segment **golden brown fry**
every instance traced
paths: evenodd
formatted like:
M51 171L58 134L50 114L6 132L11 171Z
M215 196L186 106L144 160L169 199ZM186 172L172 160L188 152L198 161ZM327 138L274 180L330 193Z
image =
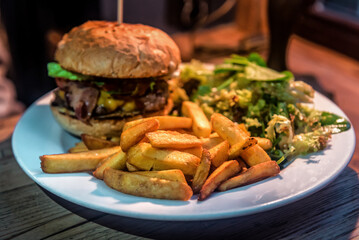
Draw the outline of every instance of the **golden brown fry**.
M155 160L151 158L144 156L144 152L150 148L152 146L148 143L140 143L136 145L132 147L131 147L127 153L127 159L128 163L132 165L138 169L147 171L152 169Z
M95 170L96 167L100 161L121 150L122 149L118 146L115 147L97 150L91 150L86 152L72 153L59 154L47 155L40 156L42 171L48 173L65 173L72 172L91 171Z
M150 142L148 138L146 136L142 138L139 142L140 143L149 143Z
M260 163L268 161L271 161L271 159L267 153L257 144L256 144L247 148L241 152L240 156L249 166L253 166Z
M173 150L158 149L156 148L150 147L143 152L143 156L154 160L152 170L161 170L178 169L182 171L186 175L194 175L201 159L192 154L184 152Z
M221 137L217 136L214 137L204 138L201 139L203 147L203 148L207 149L207 150L212 148L221 143L224 141Z
M158 148L165 148L180 149L184 149L201 146L202 144L201 140L199 139L195 136L187 134L181 134L177 132L171 131L154 131L156 132L151 132L146 134L146 136L149 140L152 146Z
M82 140L86 146L89 150L93 150L106 148L113 147L119 145L119 144L97 137L86 134L82 134L81 137Z
M233 176L239 172L241 170L239 164L236 160L231 160L225 162L220 166L208 177L200 191L199 197L198 200L203 200L207 198L220 184L229 178Z
M172 170L153 171L141 171L133 172L140 175L144 175L150 177L154 177L162 179L165 179L173 181L177 181L182 182L187 184L186 178L185 177L182 171L177 169L170 169Z
M269 177L275 176L280 173L280 169L278 165L275 161L267 161L269 162L264 162L251 167L246 171L238 175L223 182L218 188L219 191L226 191L226 190L245 185L250 184Z
M220 137L228 141L231 146L235 145L240 146L238 145L243 144L248 140L249 136L239 128L238 128L237 124L236 124L226 117L220 114L216 113L213 113L211 117L211 124L213 129L217 132Z
M139 169L133 165L127 162L126 163L126 167L129 172L139 171L141 169Z
M196 103L188 101L184 101L182 104L182 111L183 115L190 117L192 120L192 129L196 136L199 137L208 137L211 133L211 126L208 120L203 111Z
M120 145L123 151L126 152L134 145L143 139L146 133L150 132L155 131L159 128L159 121L156 119L146 119L140 123L130 128L129 128L121 134L121 140Z
M166 116L165 116L153 116L155 117L150 117L136 120L128 122L124 125L123 131L125 131L129 128L134 126L148 119L157 119L159 122L159 128L160 130L173 129L191 128L192 124L192 119L187 117Z
M85 142L79 141L81 142L76 143L74 147L71 148L67 151L70 153L82 152L87 151L89 150L84 143Z
M203 150L202 157L199 165L193 178L192 185L192 189L194 193L198 193L201 189L207 178L210 170L211 162L211 156L208 150L204 149Z
M245 143L239 143L232 146L231 147L229 150L229 159L235 159L239 157L244 150L256 144L257 144L257 142L256 138L252 137L249 137Z
M168 129L171 130L174 132L176 132L182 134L187 134L191 135L196 136L192 130L190 129Z
M242 173L248 170L246 163L242 160L240 159L236 159L238 162L241 168L240 174L241 173Z
M209 150L211 156L211 160L212 164L215 168L219 167L221 164L228 160L229 153L228 155L229 148L229 144L228 141L222 141L221 143L217 145L210 149Z
M221 137L217 134L219 133L214 132L210 134L209 138L214 138Z
M202 146L198 146L198 147L189 148L185 149L181 149L180 151L192 154L195 156L198 156L196 157L201 158L202 156L203 147Z
M133 173L125 172L120 170L116 170L109 168L107 168L104 173L104 182L110 187L121 192L128 194L144 197L163 199L177 200L181 200L185 201L190 199L193 194L192 189L185 183L177 181L173 181L141 175Z
M268 150L272 148L272 143L270 139L259 137L255 137L255 138L257 141L259 146L263 148L263 150Z
M126 168L126 152L125 154L122 150L108 157L101 162L100 166L96 168L96 169L93 173L94 176L99 179L103 179L103 173L106 168L111 168L115 169L122 170Z
M251 136L251 133L246 129L248 128L246 128L244 123L240 123L236 125L238 126L237 127L243 131L245 133L247 134L245 135Z

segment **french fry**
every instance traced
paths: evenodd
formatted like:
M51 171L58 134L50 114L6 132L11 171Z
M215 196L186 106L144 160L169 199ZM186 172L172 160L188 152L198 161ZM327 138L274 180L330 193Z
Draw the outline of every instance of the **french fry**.
M148 138L145 136L138 142L141 143L149 143L150 142Z
M141 169L139 169L133 165L127 162L126 163L126 167L129 172L139 171Z
M238 162L241 168L240 174L241 173L242 173L248 170L246 163L242 160L240 159L236 159Z
M196 136L199 137L208 137L211 133L211 126L209 122L202 109L195 103L188 101L184 101L182 104L182 108L181 108L183 115L184 115L191 118L192 120L192 129Z
M196 136L192 130L190 129L168 129L173 131L176 132L177 132L181 134L187 134L191 135Z
M218 133L214 132L210 134L209 138L214 138L219 137Z
M267 161L269 162L264 162L251 167L246 171L242 173L223 182L218 188L219 191L223 191L245 185L250 184L269 177L275 176L280 173L280 169L278 165L275 161Z
M103 179L103 173L105 169L109 167L110 168L121 170L125 169L126 167L126 153L125 153L121 150L116 153L108 157L104 160L101 162L100 166L96 168L96 169L93 173L94 176L99 179Z
M113 147L119 145L119 144L97 137L86 134L82 134L81 137L82 140L86 146L89 150L93 150L106 148Z
M209 150L210 155L211 157L211 161L212 165L216 168L220 166L223 163L228 160L228 156L229 146L228 141L222 141L222 142L210 149Z
M87 151L89 150L84 143L85 142L79 141L81 142L76 143L74 147L71 148L67 151L70 153L82 152Z
M180 200L186 201L190 199L193 194L192 190L188 184L181 182L177 181L173 181L141 175L131 172L131 173L113 169L107 168L104 173L104 182L110 187L123 193L128 194L144 197L161 199Z
M127 153L127 159L128 163L140 170L144 170L147 171L151 170L155 161L154 159L144 156L145 151L152 147L149 143L140 143L136 145L132 147L131 147Z
M250 133L245 126L245 124L244 123L240 123L236 125L238 126L237 127L243 131L245 134L246 132L247 137L248 136L252 135Z
M203 200L207 198L220 184L229 178L233 176L239 172L241 170L239 164L236 160L230 160L225 162L220 166L208 177L200 191L199 197L198 200Z
M193 155L199 157L197 158L201 158L202 156L203 147L202 146L198 146L198 147L189 148L185 149L182 149L179 151L189 153Z
M138 171L133 173L150 177L154 177L173 181L177 181L182 182L187 184L186 178L185 177L182 171L177 169L170 169L172 170L153 171Z
M203 151L201 160L199 165L193 178L192 185L192 189L194 193L198 193L201 189L207 178L210 170L211 162L211 156L208 150L204 149Z
M146 136L149 140L152 146L158 148L165 148L180 149L184 149L201 146L202 144L201 140L199 139L195 136L187 134L181 134L177 132L171 131L156 131L154 132L150 132L146 134Z
M159 128L160 130L177 129L183 129L181 128L187 129L191 128L192 124L192 119L187 117L166 116L165 116L154 116L156 117L152 117L140 119L128 122L124 125L123 130L124 131L125 131L129 128L134 126L148 119L157 119L159 122Z
M226 117L218 113L214 113L211 117L211 125L215 132L217 132L220 137L228 141L231 146L235 145L240 146L241 144L245 144L249 137L244 131L239 128L238 128L237 124L236 124Z
M212 148L224 141L222 138L217 135L218 136L212 137L211 136L208 138L203 138L201 139L203 148L207 149L207 150Z
M243 144L244 143L239 143L232 146L231 147L229 150L229 159L235 159L239 157L243 151L249 147L253 146L253 145L257 144L257 142L256 138L252 137L251 137L247 139L247 141Z
M271 161L271 159L267 153L257 144L256 144L247 148L241 152L240 156L250 167L263 162Z
M259 146L263 148L263 150L266 150L264 151L271 149L272 147L272 143L270 139L259 137L255 137L255 138L257 141Z
M121 150L122 149L119 146L97 150L92 150L84 152L72 153L59 154L47 155L40 156L42 171L48 173L65 173L72 172L91 171L95 170L96 167L100 161L112 155Z
M146 133L150 132L155 131L159 128L159 121L156 119L147 119L132 127L127 129L126 131L122 132L121 137L120 145L123 151L126 152L128 151L130 147L131 147L143 139Z
M194 175L201 159L192 154L175 150L158 149L156 148L150 147L143 152L143 156L148 158L154 160L152 170L161 170L178 169L182 171L186 175Z

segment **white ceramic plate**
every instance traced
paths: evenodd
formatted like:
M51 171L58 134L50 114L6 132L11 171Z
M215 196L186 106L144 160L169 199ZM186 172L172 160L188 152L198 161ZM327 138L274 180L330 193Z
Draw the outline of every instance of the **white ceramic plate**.
M302 158L298 158L277 176L254 184L224 192L215 192L206 201L198 202L195 194L189 202L152 199L127 195L116 191L106 186L103 181L98 180L89 173L46 174L41 171L39 156L46 154L64 153L79 140L62 130L52 117L49 107L50 93L37 101L27 110L19 122L14 132L12 140L14 154L20 166L35 182L47 190L62 198L85 207L112 214L143 219L181 221L220 219L251 214L275 208L294 202L319 190L336 178L345 167L351 159L355 146L355 136L353 128L346 132L334 135L329 145L324 151ZM325 110L347 117L333 102L316 92L315 99L315 108Z

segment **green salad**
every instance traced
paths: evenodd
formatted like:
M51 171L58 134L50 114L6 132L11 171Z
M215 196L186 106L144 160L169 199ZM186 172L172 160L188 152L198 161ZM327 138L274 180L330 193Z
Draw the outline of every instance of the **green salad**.
M265 62L258 53L253 53L246 57L233 55L221 64L217 65L211 70L204 64L195 60L185 66L181 72L180 79L183 88L190 99L198 103L209 118L214 113L220 113L232 120L239 123L244 123L252 136L265 137L272 141L273 147L267 152L273 160L277 160L278 164L289 163L294 156L303 155L321 150L325 148L332 134L338 133L350 129L350 123L345 119L332 113L316 110L311 106L314 96L314 91L311 86L302 81L295 80L293 75L290 71L278 72L267 67Z

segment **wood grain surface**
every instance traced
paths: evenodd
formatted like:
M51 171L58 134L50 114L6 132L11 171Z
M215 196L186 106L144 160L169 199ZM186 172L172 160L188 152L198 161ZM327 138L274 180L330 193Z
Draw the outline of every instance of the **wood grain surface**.
M225 239L359 239L359 167L358 142L352 161L338 177L319 192L291 204L265 212L243 217L220 220L193 222L172 222L141 220L110 215L84 208L61 199L42 189L26 176L15 161L11 148L11 139L10 135L19 116L0 120L0 133L8 134L0 142L0 239L217 239L221 237ZM315 75L325 89L333 92L336 102L352 120L358 138L359 110L359 63L351 59L334 52L311 43L299 38L293 38L290 45L288 61L290 69L296 73L303 74L309 73Z

